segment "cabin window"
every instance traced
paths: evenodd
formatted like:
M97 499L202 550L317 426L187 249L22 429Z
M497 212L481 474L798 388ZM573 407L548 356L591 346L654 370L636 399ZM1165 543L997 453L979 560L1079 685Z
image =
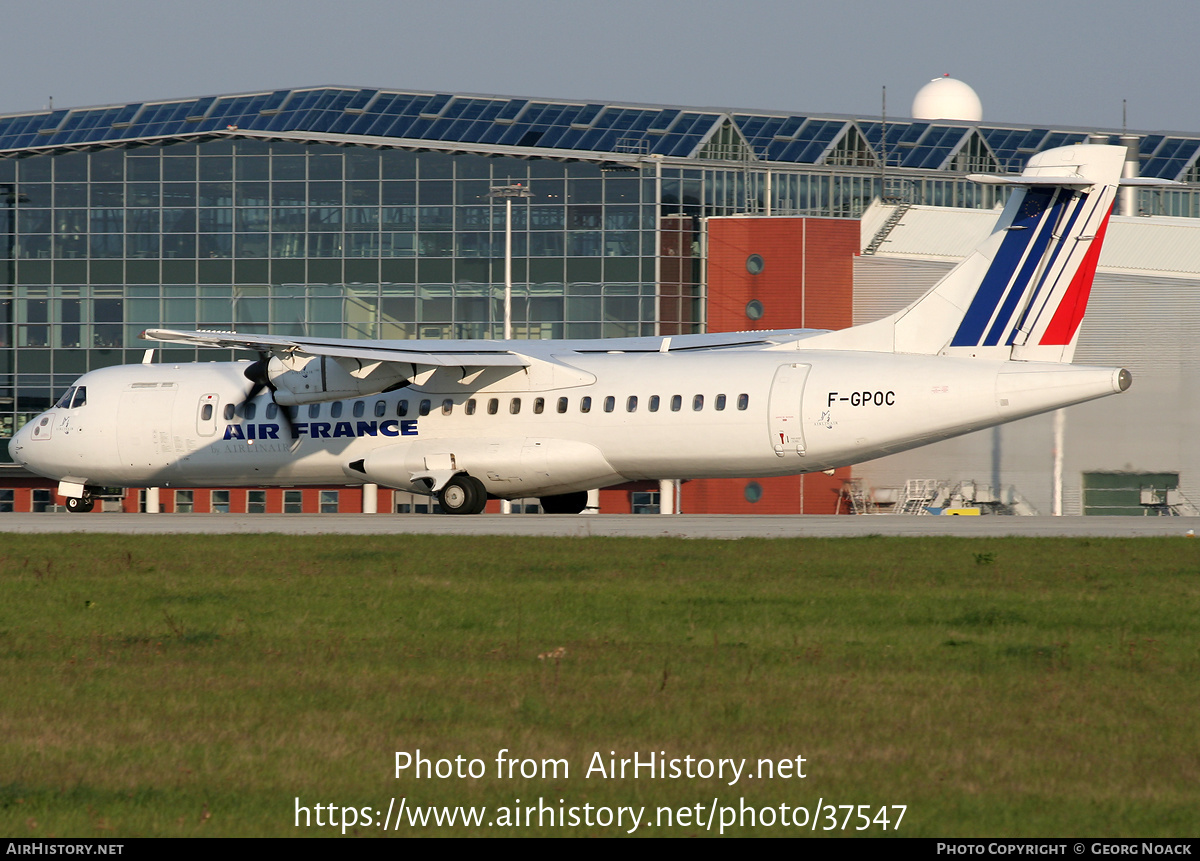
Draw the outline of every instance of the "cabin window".
M615 398L612 396L607 396L604 401L604 412L613 412L615 405Z
M487 409L487 413L490 415L496 415L498 412L498 398L492 398L488 400Z
M265 419L270 420L274 420L278 414L278 406L273 402L266 404L265 415ZM204 416L206 420L211 417L211 409L208 416Z
M376 402L374 409L374 415L377 417L383 417L386 413L386 401L380 400Z
M365 412L365 403L360 400L354 403L353 408L353 416L357 418L363 417Z
M233 419L235 415L235 405L232 403L227 403L224 408L223 413L224 420L229 421Z
M206 422L211 421L213 417L213 405L210 403L203 404L201 409L200 420Z
M474 415L476 411L476 400L472 398L473 399L468 399L465 403L464 408L466 415Z
M748 394L743 393L738 395L737 406L738 410L747 410L749 401Z
M510 402L510 414L514 415L519 414L521 407L521 398L512 398Z
M627 400L627 412L633 413L637 410L638 402L637 396L629 396Z
M441 410L443 415L448 416L452 414L454 403L452 399L447 398L443 400Z
M342 415L343 407L343 403L339 401L332 403L330 407L330 417L335 419L340 417Z
M251 420L256 417L257 409L257 405L252 402L246 404L244 412L246 420Z
M557 412L561 414L566 412L568 408L568 397L560 397L557 402Z
M580 398L580 409L581 413L589 413L591 408L591 396L585 396Z
M320 404L310 404L308 410L308 417L314 419L319 417L320 413Z
M681 410L682 402L682 397L679 395L673 395L671 401L671 410L676 412Z
M544 412L545 402L544 398L539 397L535 399L534 403L533 410L535 414L541 414Z
M397 405L397 417L406 417L408 413L409 405L407 400L400 400Z
M650 397L649 401L648 408L650 412L656 412L659 410L660 402L660 397L656 395Z
M716 397L714 406L717 411L723 411L726 406L726 394L718 394Z
M696 394L693 399L693 410L698 411L702 410L704 406L704 396L701 394Z
M419 416L423 417L429 414L431 407L431 399L421 399L419 406Z

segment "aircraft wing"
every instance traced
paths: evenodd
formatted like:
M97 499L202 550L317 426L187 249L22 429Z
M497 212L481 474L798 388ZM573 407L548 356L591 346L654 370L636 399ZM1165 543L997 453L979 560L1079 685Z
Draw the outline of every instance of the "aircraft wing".
M142 332L142 339L195 346L245 349L260 352L299 353L310 355L351 358L371 362L409 363L415 365L446 367L527 367L532 363L524 356L499 346L494 350L481 347L480 342L471 342L468 348L460 342L426 340L409 342L399 341L366 341L346 339L303 338L213 331L187 331L152 329Z

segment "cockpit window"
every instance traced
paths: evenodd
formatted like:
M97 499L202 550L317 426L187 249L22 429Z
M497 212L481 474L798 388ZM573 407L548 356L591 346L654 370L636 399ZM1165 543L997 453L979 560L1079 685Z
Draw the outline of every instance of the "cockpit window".
M54 408L65 409L78 408L86 405L86 386L73 386L68 389L56 403Z

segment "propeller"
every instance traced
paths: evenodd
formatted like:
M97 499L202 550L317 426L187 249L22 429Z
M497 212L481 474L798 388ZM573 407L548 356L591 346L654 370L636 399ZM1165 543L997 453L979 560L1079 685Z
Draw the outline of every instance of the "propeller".
M290 438L295 439L296 435L290 408L279 405L275 398L276 389L269 378L268 367L271 355L268 351L258 351L259 360L250 364L244 371L244 376L253 384L237 410L244 416L246 406L265 390L269 390L271 394L271 400L276 406L282 422L286 427Z

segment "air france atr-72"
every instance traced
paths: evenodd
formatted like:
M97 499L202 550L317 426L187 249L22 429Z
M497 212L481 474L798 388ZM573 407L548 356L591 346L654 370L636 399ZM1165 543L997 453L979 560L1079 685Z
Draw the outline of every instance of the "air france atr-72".
M24 426L9 443L12 457L35 473L56 479L72 510L89 510L100 488L142 486L240 486L371 483L435 496L447 513L478 513L488 498L539 497L548 513L580 512L588 490L632 480L772 476L829 470L1126 390L1132 379L1125 369L1070 365L1120 176L1124 148L1083 144L1037 154L1020 176L974 178L1016 187L991 236L917 302L886 319L840 331L790 330L580 341L369 341L150 330L147 340L258 351L253 363L145 364L98 369L81 376L56 405Z

